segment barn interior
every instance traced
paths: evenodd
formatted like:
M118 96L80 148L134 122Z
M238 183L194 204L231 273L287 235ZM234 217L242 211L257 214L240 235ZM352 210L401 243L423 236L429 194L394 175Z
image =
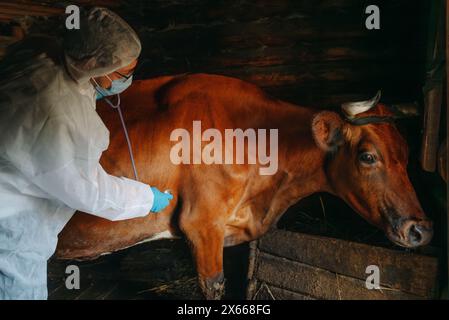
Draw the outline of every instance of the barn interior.
M447 117L447 88L445 77L445 1L407 0L322 0L318 1L292 0L267 1L147 0L114 1L102 0L70 1L81 6L106 6L118 13L136 30L142 41L143 49L135 78L142 79L185 73L207 73L231 76L256 84L275 97L298 105L321 109L338 110L343 102L369 99L381 88L383 104L407 106L417 114L396 122L410 147L409 174L425 212L434 221L435 235L430 245L414 250L402 248L391 243L380 230L370 225L340 199L328 194L314 194L288 210L278 224L279 229L352 241L402 251L437 257L439 262L439 282L443 290L447 279L447 203L445 142ZM51 260L49 264L49 299L200 299L201 294L197 285L195 271L188 247L182 240L163 240L144 244L90 261L80 262ZM29 34L38 33L59 34L65 2L20 0L0 2L0 59L8 46ZM225 249L226 298L241 299L246 298L249 246L245 245ZM67 291L64 284L66 265L76 264L81 268L83 290ZM440 81L441 110L426 110L426 88L430 81ZM367 30L365 8L373 3L380 8L381 26L379 30ZM439 80L429 76L435 68L443 68ZM435 47L442 44L442 48L435 59Z

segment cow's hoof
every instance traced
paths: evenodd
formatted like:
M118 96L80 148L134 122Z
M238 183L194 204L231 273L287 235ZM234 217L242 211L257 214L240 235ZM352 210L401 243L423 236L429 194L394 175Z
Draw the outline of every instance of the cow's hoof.
M212 278L204 279L200 278L199 281L200 287L204 295L207 300L220 300L224 296L225 290L225 282L224 275L225 274L221 273L217 276Z

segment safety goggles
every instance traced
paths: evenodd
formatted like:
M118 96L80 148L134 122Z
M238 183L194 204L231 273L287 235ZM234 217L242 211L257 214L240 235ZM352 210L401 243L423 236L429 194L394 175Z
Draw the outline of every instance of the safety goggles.
M113 72L115 73L121 76L121 77L126 79L127 80L133 76L134 72L134 70L127 75L125 75L117 71Z

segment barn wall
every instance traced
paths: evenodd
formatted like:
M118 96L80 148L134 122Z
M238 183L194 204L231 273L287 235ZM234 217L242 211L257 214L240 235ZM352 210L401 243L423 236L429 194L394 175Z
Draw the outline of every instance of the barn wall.
M229 0L135 0L123 1L101 0L77 0L72 2L84 6L101 5L110 7L124 17L138 31L144 45L138 77L145 78L168 74L204 72L234 76L257 84L275 96L299 104L325 108L338 106L341 102L373 95L379 88L383 89L383 102L410 102L421 99L421 91L424 75L426 22L429 2L425 0L275 0ZM39 17L58 14L64 10L58 2L44 1L18 0L0 4L0 57L5 47L15 38L10 35L8 24L13 20L23 20L28 16ZM366 30L365 25L365 7L370 4L377 4L381 11L381 30ZM58 25L63 25L61 20L45 28L41 20L35 25L46 33L51 32Z
M395 0L383 1L343 0L282 0L238 1L132 0L125 3L118 11L137 29L144 45L138 77L145 78L168 74L206 72L233 76L247 80L261 86L276 97L300 104L321 107L333 107L348 99L366 98L382 87L384 94L384 101L409 102L420 98L425 54L425 22L426 1ZM365 28L365 9L368 4L377 4L381 11L381 30L370 31Z

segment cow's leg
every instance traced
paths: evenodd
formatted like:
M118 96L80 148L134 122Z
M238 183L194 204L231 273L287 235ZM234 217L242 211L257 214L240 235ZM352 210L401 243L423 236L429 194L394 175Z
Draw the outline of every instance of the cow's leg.
M198 274L200 287L206 299L211 300L216 300L221 299L224 294L225 284L223 269L223 256L224 234L224 229L219 226L208 223L210 221L199 221L195 222L184 222L182 227L184 232L190 243Z

